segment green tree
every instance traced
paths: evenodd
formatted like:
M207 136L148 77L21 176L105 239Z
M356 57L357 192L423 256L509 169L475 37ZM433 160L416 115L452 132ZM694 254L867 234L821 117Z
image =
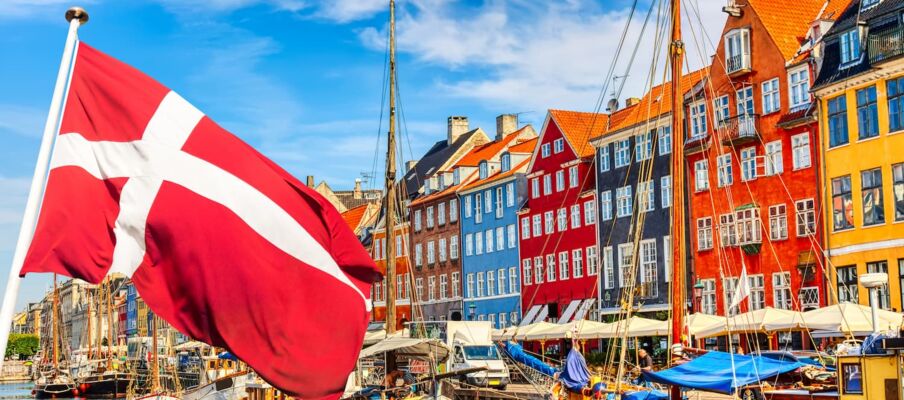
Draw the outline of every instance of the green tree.
M9 341L6 351L5 357L9 358L17 355L19 359L28 358L34 355L39 350L39 339L37 335L31 334L10 334Z

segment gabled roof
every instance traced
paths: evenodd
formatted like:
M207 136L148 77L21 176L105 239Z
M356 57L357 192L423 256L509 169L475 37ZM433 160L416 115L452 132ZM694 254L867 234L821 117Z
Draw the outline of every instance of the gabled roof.
M609 121L609 114L560 110L549 110L549 115L559 128L566 140L572 148L577 156L581 158L586 157L593 156L594 152L594 148L589 142L590 138L605 132Z
M811 22L818 18L826 0L793 0L787 1L765 0L747 0L749 5L754 11L786 61L791 60L797 55L802 40L806 35Z
M512 143L516 141L520 135L529 131L533 133L533 129L529 124L507 135L500 140L496 140L476 147L459 160L455 165L456 167L461 166L478 166L481 161L491 159L500 153Z
M486 136L481 129L478 128L461 135L455 142L450 145L446 139L438 141L419 159L414 167L406 173L401 182L405 188L408 199L417 196L427 177L435 173L437 169L442 167L457 151L470 141L473 136L478 134Z
M827 0L825 6L825 7L819 17L820 20L836 20L851 2L853 0Z
M365 215L368 209L368 204L364 204L359 206L342 213L341 216L348 226L354 231L356 231L362 219Z
M523 173L529 164L530 159L525 159L508 171L502 172L496 172L486 178L481 180L479 179L471 183L465 185L458 189L459 192L463 192L472 189L508 178L518 173Z
M511 153L525 153L529 154L533 152L537 144L538 139L537 137L513 145L509 147L508 151Z
M470 174L466 177L462 179L458 185L452 185L441 190L430 194L425 196L421 196L411 202L410 206L414 206L422 204L445 196L449 194L454 194L458 189L467 184L471 182L474 178L478 176L478 171L475 170Z

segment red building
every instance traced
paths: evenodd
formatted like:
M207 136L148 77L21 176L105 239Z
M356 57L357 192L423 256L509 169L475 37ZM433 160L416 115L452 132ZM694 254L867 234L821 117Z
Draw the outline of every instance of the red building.
M608 115L570 111L550 110L545 121L527 171L527 201L519 213L519 255L522 271L522 325L547 320L553 322L566 322L578 318L589 318L588 312L595 304L598 270L584 268L589 262L588 253L597 255L596 206L594 166L594 147L589 143L589 139L602 133L608 122Z
M687 188L691 209L689 221L691 234L694 275L704 287L698 306L704 313L725 315L742 270L746 269L751 291L749 298L727 313L732 314L767 307L800 310L816 308L827 303L820 250L822 234L819 222L818 161L819 131L809 90L814 74L809 49L801 43L817 29L824 0L797 0L789 3L764 0L737 0L735 6L725 8L728 15L710 70L710 77L694 87L685 97L687 132Z
M394 234L396 257L396 297L396 330L405 329L405 323L412 320L411 306L412 284L412 278L409 268L409 235L408 222L396 224ZM371 244L372 256L379 271L385 275L386 267L386 245L387 235L385 227L385 219L381 219L380 224L374 230ZM386 282L380 281L373 284L373 300L372 321L386 321Z

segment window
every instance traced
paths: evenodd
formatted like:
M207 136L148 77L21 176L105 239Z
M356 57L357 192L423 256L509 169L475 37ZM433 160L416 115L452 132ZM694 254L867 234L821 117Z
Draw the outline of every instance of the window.
M439 254L439 261L444 263L447 259L447 254L446 239L444 238L440 238L438 242Z
M785 204L777 204L769 207L769 215L770 237L771 240L782 240L788 238L787 221L787 212Z
M435 250L435 246L433 241L431 241L427 243L427 263L430 264L435 264L436 260Z
M737 244L737 232L734 220L734 213L729 213L720 215L719 220L720 242L721 247L733 246Z
M547 174L543 176L544 187L543 189L544 195L550 195L552 192L552 190L551 175Z
M663 261L664 269L664 274L665 282L669 282L672 272L672 265L673 251L671 237L669 236L663 236L663 249L664 257Z
M504 328L508 326L507 320L506 322L507 314L505 313L500 313L498 314L499 328Z
M465 241L464 245L465 249L465 255L467 256L471 256L474 254L473 251L473 235L469 233L465 235Z
M484 192L484 212L488 214L492 212L493 212L492 190L487 190L485 191Z
M600 193L601 208L600 211L602 221L608 221L612 219L612 192L608 190Z
M828 100L827 104L828 108L828 118L829 132L830 148L849 143L848 133L845 95L841 95L832 99Z
M655 191L652 179L651 181L639 182L637 191L638 190L637 194L639 203L638 206L640 211L643 212L653 211L655 208Z
M507 277L506 273L506 269L497 269L497 288L496 293L503 296L506 292L506 277Z
M879 3L882 0L863 0L861 3L861 11L862 11L866 10Z
M658 127L658 146L660 155L666 155L671 153L672 143L671 130L670 126Z
M648 160L652 155L652 131L644 133L635 136L635 158L637 161Z
M750 208L736 211L735 216L737 222L736 226L737 234L737 243L741 245L762 243L762 235L760 215L758 208Z
M456 199L451 199L449 202L449 221L452 222L457 222L458 218L458 200Z
M591 200L584 203L584 224L587 225L596 224L596 219L595 221L596 215L595 202Z
M483 213L481 209L482 205L482 194L478 193L474 195L475 202L474 207L475 223L482 223Z
M809 85L810 87L808 65L804 65L797 69L789 72L790 100L790 108L795 108L804 106L810 103Z
M742 70L750 68L750 46L749 31L746 29L737 29L727 33L724 40L726 63L726 71L730 74Z
M549 143L545 143L541 145L541 154L542 158L545 158L549 156L550 154L550 145Z
M564 180L565 178L565 174L564 170L560 170L556 172L556 191L559 192L564 190L565 184Z
M496 288L495 271L486 271L486 281L487 285L486 290L486 296L495 296L496 292Z
M415 265L419 267L423 265L422 262L422 244L419 243L415 245Z
M732 166L732 160L731 153L727 153L717 157L717 174L718 186L721 187L729 186L733 183Z
M530 229L530 221L529 217L523 217L525 218L521 218L521 239L524 240L529 239L531 234Z
M383 258L381 255L381 246L382 240L378 239L373 241L373 258L377 260L379 260Z
M772 278L774 307L780 309L791 310L793 306L792 301L792 296L790 276L790 272L781 272L779 273L773 273Z
M878 136L878 116L876 90L876 86L871 86L866 88L856 91L859 139L861 140L873 137Z
M610 155L609 148L608 144L604 144L598 150L598 157L599 171L601 172L610 171Z
M447 297L448 279L447 275L444 274L439 276L440 279L439 294L440 299L446 299Z
M563 138L559 138L555 140L554 141L554 153L556 154L560 153L565 150L564 149L564 142Z
M707 160L703 160L699 160L694 163L695 177L695 190L699 192L709 189L708 173L708 169Z
M506 205L509 207L513 207L515 204L515 192L514 183L511 182L506 184L505 188L506 192Z
M415 231L419 231L422 229L421 214L421 209L417 209L414 213L414 225Z
M890 296L887 283L877 288L877 292L879 300L878 307L885 310L890 310ZM866 262L867 273L888 273L888 268L887 261L879 261L875 262Z
M495 214L496 218L502 218L504 209L503 206L503 187L496 187L495 208Z
M553 217L553 211L549 211L544 213L545 225L545 233L547 234L551 234L554 232Z
M430 206L426 208L426 224L428 229L434 227L434 206Z
M534 260L535 282L539 284L544 282L544 274L545 272L543 264L543 257L535 257Z
M755 114L754 108L754 104L752 86L746 86L736 91L736 102L737 114L739 117L744 116L751 116Z
M701 100L692 104L691 103L689 115L691 123L691 138L698 138L704 136L707 128L706 119L706 107L705 102Z
M559 280L565 280L569 279L569 259L568 252L559 252Z
M725 95L719 97L714 100L714 110L715 114L714 116L716 124L722 124L730 119L729 97Z
M483 254L483 248L484 244L483 237L483 232L477 232L474 234L475 248L475 255L479 255Z
M783 172L782 144L780 139L772 142L766 143L765 148L766 155L765 164L765 175L776 175Z
M423 278L417 278L415 282L415 291L416 299L419 301L423 301Z
M615 167L617 168L626 166L630 164L630 139L625 139L620 141L615 142Z
M518 292L517 284L518 282L517 267L509 267L508 272L509 270L509 293L513 294Z
M519 320L519 313L514 311L510 313L510 317L511 325L514 326L518 324Z
M569 188L577 188L579 185L578 166L573 166L569 167Z
M814 199L799 200L795 203L797 219L796 220L796 231L798 237L803 237L815 234L815 230L816 224L815 220Z
M505 246L505 229L502 227L497 227L496 230L496 251L500 251L504 250Z
M557 227L559 232L561 232L567 229L567 215L566 210L565 208L561 208L557 210Z
M712 221L711 217L706 217L697 219L697 250L707 250L713 248L712 225Z
M640 281L646 288L644 297L658 297L657 251L655 239L640 241Z
M892 192L893 196L895 215L895 221L900 221L904 220L904 163L900 164L892 165L893 185Z
M516 234L517 229L515 224L510 224L506 226L507 236L508 249L516 248L517 244L517 232Z
M703 286L701 301L701 311L706 314L712 315L716 315L716 287L714 279L704 279L700 281Z
M571 229L578 229L581 225L581 212L579 203L571 206Z
M860 37L858 28L856 28L841 34L839 42L841 53L841 59L842 65L855 62L855 61L859 62L860 58Z
M555 255L550 254L546 256L547 269L546 272L546 278L547 282L552 282L556 281L556 266Z
M485 232L486 249L485 249L487 254L492 253L494 250L494 242L493 229L490 229Z
M510 170L511 168L511 157L509 153L505 153L501 155L500 160L500 168L502 172L506 172Z
M535 199L539 197L540 196L539 185L539 178L535 178L531 179L531 198Z
M598 274L597 246L591 246L586 248L587 264L587 272L588 276L594 276Z
M437 225L445 225L446 219L446 215L445 204L446 203L442 202L437 205Z
M741 160L741 175L742 181L748 181L756 178L756 169L757 165L756 156L756 151L755 147L743 148L740 152Z
M765 306L764 275L752 275L747 277L750 287L750 293L749 300L750 310L756 310L763 309Z
M733 299L734 294L736 290L739 279L740 278L734 277L730 278L725 278L723 281L724 294L724 298L729 300ZM736 315L740 313L740 305L734 307L730 307L727 312L727 316L732 316ZM725 305L728 306L728 304Z
M482 272L478 272L476 273L477 285L477 297L484 297L485 293L484 277L484 273Z
M885 222L884 213L884 206L882 186L882 179L881 168L877 168L861 172L861 195L863 211L863 226L881 224Z
M850 175L832 179L832 193L833 215L833 226L835 231L846 229L853 228L853 210Z
M539 214L532 216L533 222L533 235L534 237L538 237L542 235L542 231L541 216Z
M450 240L449 245L450 260L451 259L456 261L459 257L459 250L458 235L453 235Z
M532 275L532 271L531 258L526 259L522 260L522 265L523 285L531 285L532 283L531 279Z
M792 148L792 157L794 170L797 170L810 167L811 163L810 142L809 133L805 132L797 135L792 136L791 140Z
M662 208L668 208L671 206L672 196L672 187L671 176L667 175L660 178L661 186L661 202Z
M489 173L488 169L488 165L486 161L481 161L479 164L479 179L486 179Z
M839 302L847 302L858 303L858 282L856 266L836 267L837 279L837 290Z
M763 114L768 114L779 111L781 106L780 103L779 86L779 82L778 78L775 78L762 83L763 109Z
M625 278L628 277L633 266L633 243L626 243L618 245L619 259L619 274L618 279L620 288L626 287Z
M904 77L900 77L896 79L891 79L886 82L887 88L887 100L889 119L889 131L894 132L904 130Z
M428 279L428 301L432 301L436 300L436 277L434 276L429 276Z
M603 251L603 257L602 257L604 285L605 289L613 289L615 282L615 276L613 254L613 248L610 246L606 246Z
M629 217L632 213L633 204L631 190L631 185L622 187L616 189L617 215L619 217Z

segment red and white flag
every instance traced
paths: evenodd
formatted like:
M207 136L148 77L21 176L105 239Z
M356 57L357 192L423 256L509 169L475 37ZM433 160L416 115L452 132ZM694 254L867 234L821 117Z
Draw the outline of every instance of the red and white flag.
M735 290L732 297L731 304L729 308L734 308L740 305L743 301L749 297L751 293L751 289L745 265L742 258L742 272L736 284Z
M290 395L306 398L339 398L359 353L368 320L370 285L380 276L368 253L329 202L210 119L176 93L138 71L86 45L79 43L36 231L21 273L54 272L97 283L115 271L129 276L150 308L186 335L225 348L253 367L263 378Z

